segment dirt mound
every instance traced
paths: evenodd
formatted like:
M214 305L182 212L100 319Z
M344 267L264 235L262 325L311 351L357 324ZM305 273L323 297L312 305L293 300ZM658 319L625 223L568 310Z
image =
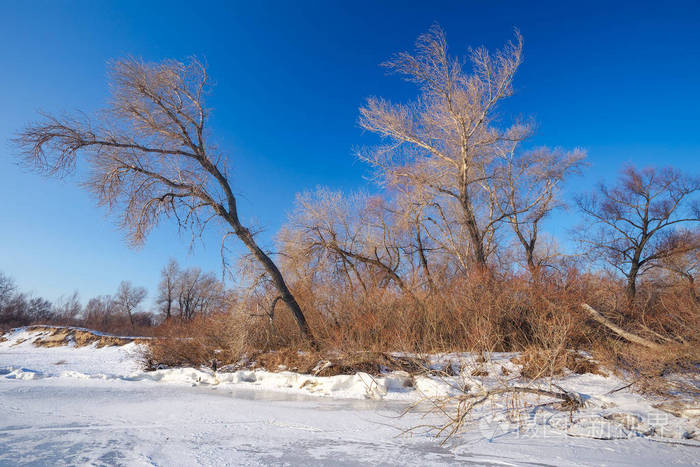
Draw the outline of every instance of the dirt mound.
M44 326L38 325L25 328L27 330L39 334L37 338L32 342L34 346L43 347L57 347L72 344L77 347L82 347L95 343L97 348L112 346L122 346L132 342L139 342L144 340L144 338L115 336L101 333L87 329L80 328L52 326Z

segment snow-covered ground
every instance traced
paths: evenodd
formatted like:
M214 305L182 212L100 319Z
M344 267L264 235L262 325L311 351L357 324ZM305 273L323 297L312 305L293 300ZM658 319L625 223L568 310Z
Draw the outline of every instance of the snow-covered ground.
M225 373L191 369L175 369L144 372L139 369L137 344L102 348L64 346L45 348L31 345L37 332L18 330L0 344L0 465L96 464L101 465L431 465L700 465L700 443L692 439L697 419L677 417L653 408L654 403L625 390L609 393L625 384L615 378L596 375L571 375L556 382L566 389L584 394L588 406L574 415L547 407L526 411L527 417L513 422L502 405L491 405L476 413L468 430L442 445L421 428L407 435L404 430L420 425L441 423L440 417L415 410L401 416L408 404L424 396L453 393L457 378L420 377L412 381L401 373L375 377L365 374L322 378L285 372L243 371ZM491 376L478 378L479 384L493 383L510 363L506 356L494 356L493 361L481 365ZM464 376L459 381L477 384L477 379ZM507 403L527 403L530 399L511 399ZM591 439L589 435L611 439Z

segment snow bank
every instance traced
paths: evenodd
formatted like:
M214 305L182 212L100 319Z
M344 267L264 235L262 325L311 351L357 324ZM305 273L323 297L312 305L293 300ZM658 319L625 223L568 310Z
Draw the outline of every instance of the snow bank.
M479 391L495 387L532 384L519 379L519 367L511 361L514 354L491 354L486 362L476 355L464 354L433 355L430 359L434 368L449 366L451 371L444 373L433 371L417 376L398 371L376 376L361 372L353 375L313 376L286 371L272 372L258 369L229 372L215 372L209 369L183 368L163 369L147 372L140 369L138 361L140 345L135 343L119 346L97 348L96 344L80 347L68 345L50 348L34 347L33 342L42 336L41 332L29 329L17 329L6 335L0 346L0 378L7 381L55 378L81 380L107 380L215 388L220 391L241 389L341 399L363 399L417 402L459 394L463 391ZM643 437L657 437L695 443L700 434L696 405L680 410L681 417L660 409L661 399L646 398L622 388L627 384L614 376L571 374L539 385L544 389L556 387L581 394L587 405L573 415L542 403L554 402L540 396L515 395L498 399L474 412L474 419L482 432L492 433L516 431L537 433L542 430L553 430L564 435L608 439ZM521 407L516 417L513 407Z

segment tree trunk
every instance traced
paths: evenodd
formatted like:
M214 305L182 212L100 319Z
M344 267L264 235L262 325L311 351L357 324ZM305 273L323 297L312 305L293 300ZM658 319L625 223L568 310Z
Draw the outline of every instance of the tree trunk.
M480 231L476 219L468 190L468 175L467 150L463 147L462 156L462 166L460 170L460 186L459 199L464 215L464 221L472 243L473 257L478 267L485 270L487 261L486 254L483 243L483 236Z
M610 321L597 311L586 303L582 303L581 306L592 318L628 341L641 345L653 350L659 350L662 346L642 337L624 330Z
M538 269L537 265L535 264L534 257L534 253L531 248L526 248L526 252L527 266L530 272L532 277L534 277L537 275Z
M232 227L235 234L246 246L249 250L262 265L271 278L276 289L292 314L303 338L309 342L315 348L319 347L313 336L301 308L287 286L281 273L269 256L258 246L249 230L241 225L238 215L236 198L226 178L208 158L204 157L200 161L206 170L216 178L225 193L228 205L228 211L222 206L215 203L213 207L218 215L222 216ZM202 155L204 150L202 147Z
M258 246L250 232L239 224L237 225L232 224L236 235L248 248L255 257L263 266L265 270L270 276L274 284L280 295L282 301L285 303L292 314L304 339L310 342L313 346L317 346L304 315L299 305L287 286L280 271L267 254Z
M627 279L626 294L628 301L631 303L634 299L636 295L636 280L639 270L639 266L633 263L627 275Z
M417 219L416 228L416 237L419 256L422 268L425 272L427 281L429 286L430 292L434 292L435 287L428 265L421 236L420 225Z
M485 269L487 264L486 253L483 244L483 239L471 207L470 202L467 196L463 195L461 202L465 217L465 222L472 245L473 257L478 267Z

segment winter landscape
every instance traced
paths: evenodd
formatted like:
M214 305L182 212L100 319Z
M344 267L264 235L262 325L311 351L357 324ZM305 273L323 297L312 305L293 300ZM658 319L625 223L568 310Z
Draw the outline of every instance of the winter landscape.
M629 466L700 465L700 89L700 5L696 2L647 3L485 2L107 2L35 0L4 5L0 30L0 92L0 323L0 466L385 465Z

